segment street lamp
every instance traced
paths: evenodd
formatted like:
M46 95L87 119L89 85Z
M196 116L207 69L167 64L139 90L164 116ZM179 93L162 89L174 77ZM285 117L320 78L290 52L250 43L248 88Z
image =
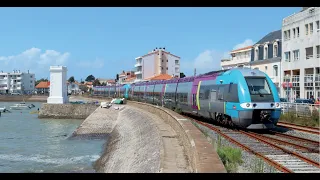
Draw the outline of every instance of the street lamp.
M289 103L289 87L290 75L288 74L284 77L286 77L287 87L287 99Z

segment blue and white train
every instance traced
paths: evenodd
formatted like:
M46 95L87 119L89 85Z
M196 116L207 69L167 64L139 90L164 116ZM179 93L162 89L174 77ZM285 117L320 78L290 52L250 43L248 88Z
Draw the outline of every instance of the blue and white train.
M112 97L121 96L131 100L154 104L168 108L180 112L192 114L202 117L208 118L213 121L217 121L223 124L228 124L247 129L269 129L274 127L279 120L281 112L280 101L276 87L272 81L265 73L258 70L246 68L237 68L229 70L215 71L198 76L159 81L143 82L118 86L94 87L94 94Z

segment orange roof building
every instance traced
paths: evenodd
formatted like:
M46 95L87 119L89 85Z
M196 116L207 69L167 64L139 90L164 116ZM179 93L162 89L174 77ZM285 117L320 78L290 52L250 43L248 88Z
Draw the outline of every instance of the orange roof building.
M47 82L43 81L39 83L36 87L36 89L45 89L50 88L50 81Z
M167 74L159 74L161 75L157 75L150 78L145 79L148 80L152 80L150 81L155 80L166 80L174 78L173 77Z

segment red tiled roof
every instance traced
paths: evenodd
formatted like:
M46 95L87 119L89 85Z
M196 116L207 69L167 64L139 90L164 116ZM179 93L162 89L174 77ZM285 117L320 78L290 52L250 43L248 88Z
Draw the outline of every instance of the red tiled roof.
M167 74L159 74L161 75L154 76L150 78L145 79L147 80L165 80L172 79L172 76L171 76Z
M43 81L39 83L36 87L37 88L49 88L50 86L50 81L47 82Z
M253 47L254 46L248 46L246 47L241 48L234 50L230 51L233 52L249 49Z

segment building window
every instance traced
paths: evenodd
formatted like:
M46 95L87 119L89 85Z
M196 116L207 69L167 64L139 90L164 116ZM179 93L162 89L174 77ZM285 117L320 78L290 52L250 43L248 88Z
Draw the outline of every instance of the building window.
M310 28L310 34L314 33L313 32L313 23L311 23L309 24Z
M313 47L308 47L310 48L306 48L306 59L310 59L313 58Z
M273 57L277 57L278 51L278 46L276 41L273 45Z
M168 67L165 69L168 70Z
M163 60L162 61L163 63Z
M287 31L284 31L284 39L286 42L287 38Z
M295 38L296 34L295 28L291 29L293 30L293 38Z
M32 78L32 76L29 77Z
M295 28L297 29L297 37L299 37L299 27Z
M255 60L258 60L259 55L259 51L258 47L256 47L255 52Z
M318 33L320 30L320 28L319 21L316 21L316 25Z
M308 35L308 24L305 24L305 27L306 35Z
M163 67L160 68L163 70Z
M266 65L265 68L265 73L267 71L268 67Z
M318 46L320 45L316 46L317 58L320 58L320 46Z
M288 40L290 40L290 30L288 30Z
M33 83L33 81L30 81L30 83Z
M168 63L168 58L167 61Z
M299 59L299 50L295 50L293 51L294 61L300 60Z
M178 65L179 64L179 60L175 60L175 64Z
M285 52L285 61L290 62L290 52Z
M274 76L278 76L278 67L279 66L275 65L273 67L273 74Z
M266 44L264 48L264 59L268 59L268 44Z

